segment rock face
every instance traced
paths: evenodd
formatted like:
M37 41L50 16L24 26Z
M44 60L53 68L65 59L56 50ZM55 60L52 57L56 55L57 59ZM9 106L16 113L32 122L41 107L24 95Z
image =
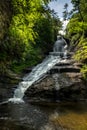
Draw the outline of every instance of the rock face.
M80 68L81 64L76 63L72 60L65 60L67 61L62 60L61 63L60 63L53 67L44 79L39 82L36 83L30 87L26 93L27 96L30 101L51 101L55 102L63 100L66 101L64 100L71 101L75 101L82 100L86 99L86 93L87 91L86 86L82 78L82 76L80 72Z

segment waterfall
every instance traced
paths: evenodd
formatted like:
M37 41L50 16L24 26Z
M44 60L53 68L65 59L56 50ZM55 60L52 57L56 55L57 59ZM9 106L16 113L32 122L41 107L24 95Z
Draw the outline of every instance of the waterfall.
M14 92L14 94L13 98L10 98L9 101L16 102L23 102L23 99L25 91L33 84L37 81L41 79L53 66L61 61L61 57L60 59L59 55L56 55L55 56L55 52L51 54L47 57L45 59L42 63L37 65L32 71L32 72L28 74L28 75L24 77L22 82L20 82L17 88ZM57 54L57 51L56 53Z
M41 64L39 64L33 69L31 73L30 73L26 76L24 77L22 82L20 82L17 89L15 90L13 98L10 98L9 101L18 102L23 102L23 100L22 100L24 96L25 91L33 84L39 80L43 77L44 77L45 74L50 70L51 70L52 67L61 61L61 57L65 59L67 58L67 46L66 42L61 36L57 36L57 40L54 45L53 50L53 52L50 52L50 53Z

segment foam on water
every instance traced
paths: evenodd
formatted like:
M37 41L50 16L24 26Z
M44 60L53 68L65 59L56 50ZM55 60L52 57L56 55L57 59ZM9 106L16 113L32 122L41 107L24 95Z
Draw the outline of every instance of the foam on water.
M7 101L14 103L24 103L24 101L20 98L11 98Z
M61 61L62 60L58 57L60 56L56 56L50 55L47 57L46 58L42 63L37 65L32 71L32 72L28 74L28 75L24 77L22 82L20 82L16 90L15 90L13 98L10 98L9 101L12 102L17 102L15 103L19 102L23 102L23 97L26 90L33 84L39 80L43 77L44 77L44 76L53 66Z

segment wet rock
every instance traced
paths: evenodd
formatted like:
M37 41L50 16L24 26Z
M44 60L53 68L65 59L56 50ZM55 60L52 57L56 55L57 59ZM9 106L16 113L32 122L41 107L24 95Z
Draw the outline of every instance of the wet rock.
M16 74L11 71L12 70L7 70L5 74L2 75L1 73L0 78L0 83L7 83L10 84L8 83L15 84L21 81L22 79L22 75Z
M27 95L28 100L33 101L44 101L51 102L51 101L55 102L63 100L74 101L85 100L87 97L87 89L84 81L83 80L81 72L80 74L80 66L79 64L69 60L65 61L56 65L55 67L51 69L47 76L39 82L38 82L33 85L27 90L25 94ZM75 71L75 69L78 70L79 70L79 71ZM62 70L64 69L68 71L66 71ZM61 71L59 71L60 69L61 67ZM69 68L72 67L72 69ZM62 67L61 65L62 63Z
M53 67L50 72L52 73L61 72L59 73L68 72L80 72L80 68L75 67L71 66L67 67Z
M34 67L29 67L23 70L25 71L22 72L26 73L30 73Z
M75 100L82 100L86 98L86 87L82 79L82 76L78 73L62 73L58 74L55 74L49 75L44 79L42 81L31 86L26 93L26 94L30 101L31 98L33 102L34 101L54 101L54 102L62 100L69 100L69 101L73 100L77 101ZM56 82L54 77L56 77L57 81L57 84Z

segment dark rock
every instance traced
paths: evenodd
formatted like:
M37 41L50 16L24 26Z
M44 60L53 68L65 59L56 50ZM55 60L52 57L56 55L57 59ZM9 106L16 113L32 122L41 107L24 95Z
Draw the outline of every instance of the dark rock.
M35 101L44 101L49 102L51 101L56 102L62 100L72 101L85 100L87 98L86 93L87 93L87 89L82 77L82 74L80 72L80 67L78 63L75 63L75 61L65 60L67 61L63 61L55 66L55 67L52 68L46 77L39 82L36 83L30 87L29 88L25 94L27 95L28 100Z
M14 73L10 70L7 70L5 74L4 75L0 75L0 82L3 83L9 83L14 84L20 82L22 79L22 75L19 75Z
M34 67L30 67L23 70L25 71L22 72L26 73L30 73Z
M55 64L57 65L53 67L50 71L51 74L56 73L70 72L73 72L71 73L76 72L76 73L80 72L80 65L79 67L80 64L79 63L75 63L75 61L73 60L63 60L57 64Z
M86 92L86 88L84 83L81 78L83 77L78 73L62 73L60 74L53 74L48 76L40 82L35 84L30 87L26 93L26 94L28 98L33 100L33 101L37 100L42 101L42 100L47 101L55 101L55 102L59 100L80 100L85 98ZM57 77L57 85L55 81L55 80Z
M55 73L58 72L56 73L61 72L59 73L68 72L80 72L80 68L76 68L71 66L67 67L53 67L50 72L51 73Z

